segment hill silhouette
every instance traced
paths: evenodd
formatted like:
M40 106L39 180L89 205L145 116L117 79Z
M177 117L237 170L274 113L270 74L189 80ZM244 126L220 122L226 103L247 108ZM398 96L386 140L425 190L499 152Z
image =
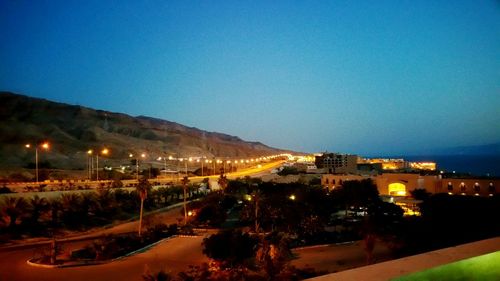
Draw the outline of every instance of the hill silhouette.
M125 114L93 109L81 106L64 104L7 92L0 92L0 167L7 167L11 168L24 167L34 162L34 152L23 145L27 143L39 143L46 140L52 144L49 152L40 152L40 165L49 165L53 168L76 169L86 168L87 150L92 149L97 150L107 147L111 152L105 161L130 163L129 154L137 154L146 153L150 161L154 158L170 156L177 157L250 157L274 154L285 151L267 146L259 142L253 142L245 141L235 136L213 132L209 132L168 121L144 116L133 117Z

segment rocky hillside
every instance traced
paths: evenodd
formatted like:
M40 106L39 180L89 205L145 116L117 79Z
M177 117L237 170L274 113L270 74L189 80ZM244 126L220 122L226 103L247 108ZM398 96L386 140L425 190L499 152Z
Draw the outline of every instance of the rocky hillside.
M203 156L208 157L247 157L273 154L284 151L264 145L259 142L248 142L234 136L187 127L177 123L143 116L134 117L127 115L49 101L0 91L0 167L25 167L34 161L34 151L23 147L27 143L33 143L48 140L51 144L51 151L40 153L40 163L49 164L54 168L76 169L85 168L88 149L100 149L106 146L111 152L106 161L127 162L129 154L146 153L150 158L171 155L175 157Z

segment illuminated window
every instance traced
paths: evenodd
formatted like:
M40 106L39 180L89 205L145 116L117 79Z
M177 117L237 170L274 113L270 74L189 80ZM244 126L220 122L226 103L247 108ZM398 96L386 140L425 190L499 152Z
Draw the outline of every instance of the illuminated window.
M447 187L448 191L453 191L453 186L451 182L448 182L448 183Z
M465 192L466 190L466 186L464 182L461 182L460 187L461 192Z
M332 182L332 184L335 184L335 179L333 179Z
M389 184L388 189L390 195L395 196L405 196L406 194L406 187L404 184L400 183L391 183L393 184Z
M340 178L339 183L340 186L341 184L342 186L343 182Z
M328 178L325 180L326 184L329 184L329 182Z
M489 184L489 185L488 189L489 193L495 193L496 189L495 191L495 187L491 181Z

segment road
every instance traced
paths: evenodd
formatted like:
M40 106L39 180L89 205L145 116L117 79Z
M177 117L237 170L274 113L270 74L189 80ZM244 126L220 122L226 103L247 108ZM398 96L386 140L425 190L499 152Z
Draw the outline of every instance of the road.
M176 237L158 244L145 252L134 255L115 262L99 265L63 268L39 268L28 265L25 261L34 255L34 249L27 249L10 252L0 252L0 281L25 281L36 280L45 281L72 280L77 281L81 280L106 281L111 280L138 281L147 267L153 273L162 269L173 274L187 270L190 265L199 265L209 260L202 254L202 240L207 235L192 237ZM312 267L318 270L326 270L330 272L334 272L365 265L365 255L360 241L352 244L328 246L324 247L313 247L304 249L292 250L297 257L291 264L297 267ZM388 250L383 245L377 244L373 255L377 262L388 260L389 256Z
M25 261L32 257L34 253L35 249L28 249L5 252L0 252L0 281L27 281L31 280L50 281L66 280L79 281L86 281L90 280L97 281L101 280L106 281L112 280L135 281L141 280L141 276L147 266L153 273L163 269L174 274L180 271L188 269L189 265L194 265L209 261L202 253L201 243L204 237L200 236L197 237L177 237L163 242L153 247L147 251L113 262L101 265L61 268L39 268L28 265Z
M244 168L236 172L226 173L227 178L233 179L246 176L257 177L270 173L270 171L280 166L287 161L283 160L278 160L267 163L263 163L249 168ZM25 188L29 186L34 187L39 186L32 182L26 182L24 183L8 183L6 186L19 193L4 194L0 194L0 197L5 196L21 196L29 198L35 195L46 197L57 197L60 195L60 191L37 192L26 192ZM88 186L95 189L100 184L105 184L111 181L95 181L79 180L81 181L65 181L62 183L57 182L53 183L47 183L46 190L55 189L59 188L64 185L66 185L70 182L75 186ZM173 177L151 179L151 181L161 184L165 184L171 182L177 182L184 175L180 173L180 177L175 176ZM207 176L194 176L189 178L192 183L199 182L206 178L215 179L219 177L218 173L217 175ZM122 180L123 186L131 186L138 182L134 179L130 180ZM68 192L75 192L73 191L65 191ZM81 192L81 190L77 190L76 191Z
M41 268L28 265L26 261L36 255L42 247L47 247L47 244L41 245L27 245L20 248L0 248L0 281L32 280L139 280L146 265L153 273L163 269L175 273L189 269L189 265L194 265L209 261L202 253L201 243L204 237L210 233L195 237L175 237L158 244L146 251L108 264L78 267L62 268ZM63 244L63 249L66 254L73 250L84 246L97 237L107 234L137 231L138 221L132 221L105 229L98 229L67 239L61 239L61 241L67 240ZM144 221L159 222L170 224L174 223L183 218L180 214L181 207L177 207L164 212L149 215Z
M208 233L195 237L177 237L161 242L148 250L114 262L98 265L63 268L41 268L30 266L25 262L35 254L36 248L23 249L12 251L0 251L0 281L21 281L39 280L43 281L74 280L91 280L95 281L122 280L126 281L139 280L147 267L153 273L162 269L173 274L188 270L190 265L199 265L209 260L202 254L202 239L212 233ZM299 268L312 267L318 270L323 270L334 272L365 265L365 255L361 241L350 244L306 248L293 250L296 259L292 260L291 264ZM389 251L381 244L377 244L374 253L374 259L378 262L390 259ZM83 241L69 243L64 246L65 252L83 245Z

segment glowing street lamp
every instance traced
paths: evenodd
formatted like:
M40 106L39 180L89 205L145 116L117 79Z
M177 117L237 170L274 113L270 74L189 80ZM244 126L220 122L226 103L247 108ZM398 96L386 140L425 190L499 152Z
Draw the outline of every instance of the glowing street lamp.
M93 167L93 162L92 158L93 150L91 149L90 148L87 152L87 162L88 174L88 178L90 181L92 177Z
M103 155L104 156L109 154L109 149L105 148L101 150L101 152L96 154L96 180L99 181L99 154Z
M36 182L37 183L39 182L38 165L38 149L39 145L42 149L48 150L49 148L49 143L47 142L43 142L43 143L35 145L35 158ZM26 144L25 147L27 148L31 148L31 144Z
M136 167L136 179L138 182L139 178L139 161L138 157L135 157ZM143 153L142 152L141 156L143 159L147 156L145 155L147 154ZM129 154L129 158L133 158L134 156L133 154Z

